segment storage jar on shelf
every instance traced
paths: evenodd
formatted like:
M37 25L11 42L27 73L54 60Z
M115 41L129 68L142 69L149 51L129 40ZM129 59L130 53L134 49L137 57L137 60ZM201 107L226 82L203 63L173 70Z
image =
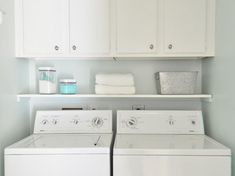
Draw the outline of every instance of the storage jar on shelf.
M56 73L56 69L52 67L40 67L38 68L39 72L39 93L42 94L56 94L57 92L57 84Z
M76 94L77 92L77 81L73 79L61 79L60 82L60 87L59 85L60 89L60 94Z

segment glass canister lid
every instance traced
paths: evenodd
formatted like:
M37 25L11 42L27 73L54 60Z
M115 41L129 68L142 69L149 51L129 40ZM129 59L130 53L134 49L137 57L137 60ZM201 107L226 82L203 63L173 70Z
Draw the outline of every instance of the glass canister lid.
M53 67L39 67L38 70L41 71L49 71L56 72L56 69Z
M60 79L60 83L74 83L74 84L78 82L74 79Z

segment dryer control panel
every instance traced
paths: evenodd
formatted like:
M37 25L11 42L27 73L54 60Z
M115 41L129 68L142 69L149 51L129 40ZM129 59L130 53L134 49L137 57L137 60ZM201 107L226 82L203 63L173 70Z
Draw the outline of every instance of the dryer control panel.
M117 133L122 134L120 133L135 134L204 134L204 129L202 113L201 111L117 111Z
M107 110L105 111L101 111L94 110L90 111L38 111L36 114L35 124L34 129L34 133L111 133L112 131L112 111Z

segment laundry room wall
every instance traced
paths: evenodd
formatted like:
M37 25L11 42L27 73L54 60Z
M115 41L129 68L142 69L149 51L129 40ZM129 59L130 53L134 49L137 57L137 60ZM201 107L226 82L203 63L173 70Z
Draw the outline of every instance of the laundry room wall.
M235 106L234 108L235 100L235 37L234 33L235 29L235 9L234 11L235 4L235 0L217 0L216 25L216 57L213 59L209 59L203 60L202 65L202 79L203 77L202 86L203 92L207 92L213 94L213 102L209 103L203 103L203 107L205 118L206 130L207 134L211 136L232 149L233 157L233 164L232 168L235 169L235 136L234 138L235 130ZM235 172L233 170L233 176L235 176Z
M25 60L19 60L14 57L14 10L14 0L0 0L0 9L4 11L4 15L3 24L0 24L0 81L1 79L0 88L0 176L4 176L4 148L9 145L21 139L29 134L29 130L28 103L17 103L16 98L16 94L21 91L25 91L28 86L28 62Z
M148 61L146 58L146 61L115 61L111 59L108 61L101 60L97 61L87 61L65 60L58 60L53 59L49 60L31 60L29 65L30 69L30 93L38 93L38 82L37 75L38 73L37 68L43 66L54 66L57 70L57 75L58 79L65 78L75 78L78 82L78 93L85 94L94 94L95 80L95 73L131 73L134 75L137 94L156 94L156 81L153 73L160 71L198 71L199 75L198 74L197 92L201 93L201 60L197 59L189 60L166 60ZM67 108L74 108L81 107L85 109L103 109L101 110L109 109L114 110L114 128L115 126L115 110L124 110L132 109L132 106L143 106L147 109L166 110L201 110L201 103L200 99L190 100L170 99L166 100L162 99L150 99L146 98L140 99L119 99L115 98L111 99L98 99L90 98L70 99L62 98L57 100L53 99L37 99L30 101L31 133L33 130L35 114L37 110L58 110L64 107Z
M98 73L131 73L134 75L136 90L136 94L156 94L156 82L154 74L160 71L198 71L197 89L197 93L201 93L201 60L191 60L167 60L149 61L147 57L145 61L128 61L128 59L124 61L115 61L111 58L107 61L102 60L96 61L81 61L65 60L65 59L57 61L49 60L50 61L42 60L30 61L30 93L38 93L38 81L37 77L38 73L38 67L46 66L50 66L55 67L57 71L57 75L58 79L73 78L78 81L78 93L89 94L95 94L95 75Z

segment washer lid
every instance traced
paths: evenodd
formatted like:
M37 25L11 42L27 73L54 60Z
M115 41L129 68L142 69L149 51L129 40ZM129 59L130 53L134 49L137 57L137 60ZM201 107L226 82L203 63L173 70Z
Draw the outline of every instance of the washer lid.
M141 135L125 134L121 134L116 136L114 148L114 155L191 155L189 156L196 155L203 155L209 156L207 155L226 156L231 155L231 151L227 148L221 144L210 138L204 135Z
M112 138L112 134L44 134L42 135L32 135L10 146L5 149L5 154L30 154L28 155L37 154L106 154L110 153L111 144Z

